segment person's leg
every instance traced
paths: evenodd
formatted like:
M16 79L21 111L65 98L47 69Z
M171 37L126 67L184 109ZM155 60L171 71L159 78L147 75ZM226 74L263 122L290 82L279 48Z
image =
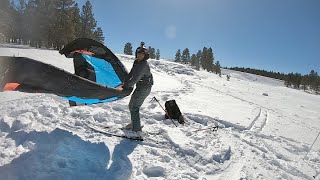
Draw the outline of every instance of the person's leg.
M140 108L146 98L150 93L151 89L151 86L149 85L141 85L137 86L132 95L130 101L129 105L129 109L131 114L132 130L135 131L141 131L141 125L139 111Z

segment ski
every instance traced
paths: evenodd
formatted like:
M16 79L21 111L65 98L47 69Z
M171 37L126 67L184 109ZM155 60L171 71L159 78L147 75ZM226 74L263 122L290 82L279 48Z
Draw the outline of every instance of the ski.
M118 134L110 132L108 132L101 130L98 129L89 125L87 125L92 131L97 132L110 137L116 137L123 138L131 140L139 141L143 141L143 138L137 137L130 137L123 134Z

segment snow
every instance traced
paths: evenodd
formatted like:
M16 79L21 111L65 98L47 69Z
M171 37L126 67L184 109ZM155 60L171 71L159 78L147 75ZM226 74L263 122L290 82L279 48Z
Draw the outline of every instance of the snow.
M144 167L143 172L143 173L149 177L163 177L164 175L165 169L163 167L159 166L150 166L152 167L146 166L148 167Z
M310 148L320 130L320 96L285 87L282 81L250 74L222 69L222 77L208 72L194 70L187 66L164 60L149 60L155 83L150 94L141 108L141 118L144 126L143 131L147 134L144 142L132 141L115 137L110 137L90 130L87 125L111 126L110 131L120 133L119 128L130 122L128 106L130 96L115 102L70 108L66 99L50 94L31 94L15 92L0 92L0 179L136 179L140 180L149 179L253 179L320 179L320 139ZM66 58L53 50L39 50L22 46L0 45L0 56L20 56L32 58L73 72L72 60ZM175 99L186 119L186 124L175 127L171 121L164 119L164 112L156 101L151 101L154 95L164 107L165 101ZM133 56L117 54L128 70L132 67ZM210 130L215 126L219 126L218 132ZM226 75L231 75L230 81L227 81Z

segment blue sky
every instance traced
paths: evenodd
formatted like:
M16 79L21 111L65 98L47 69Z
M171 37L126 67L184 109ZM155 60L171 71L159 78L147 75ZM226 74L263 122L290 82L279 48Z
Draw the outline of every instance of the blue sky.
M94 16L98 22L98 26L102 27L106 39L105 43L114 53L123 53L124 45L129 41L135 49L141 41L145 42L147 47L151 46L160 50L161 57L173 59L178 49L188 48L192 54L205 47L212 47L214 52L215 60L219 60L222 66L233 67L248 67L287 73L292 72L309 73L312 69L320 72L320 0L314 0L158 0L91 0L94 10ZM86 0L77 0L81 7Z

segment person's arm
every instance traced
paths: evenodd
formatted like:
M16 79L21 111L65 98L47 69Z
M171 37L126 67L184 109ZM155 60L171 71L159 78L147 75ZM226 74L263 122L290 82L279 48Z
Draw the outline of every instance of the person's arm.
M137 54L140 48L141 47L138 47L135 52L135 58L137 58Z
M125 89L131 87L139 81L145 73L147 66L146 67L146 62L143 62L140 64L135 65L129 74L131 73L131 76L129 76L129 79L124 82L123 89Z

